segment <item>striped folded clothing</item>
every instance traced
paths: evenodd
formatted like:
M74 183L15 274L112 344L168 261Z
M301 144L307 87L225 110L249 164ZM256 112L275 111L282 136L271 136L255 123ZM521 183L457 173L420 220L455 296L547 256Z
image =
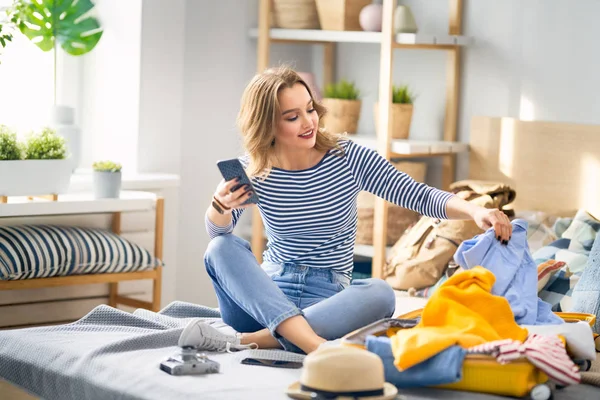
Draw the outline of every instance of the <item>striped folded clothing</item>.
M565 262L564 266L550 276L544 287L539 293L539 297L552 305L552 310L556 312L573 310L572 294L588 264L588 258L597 234L600 232L600 221L582 209L578 211L574 219L560 219L555 225L554 229L559 237L556 241L536 251L532 255L537 265L552 259L559 262Z
M570 358L567 353L563 341L557 336L549 336L533 334L523 343L510 339L499 340L486 343L466 349L468 354L488 354L493 356L500 364L505 364L518 359L525 358L542 371L552 380L558 384L565 386L575 384L579 384L581 380L579 369Z

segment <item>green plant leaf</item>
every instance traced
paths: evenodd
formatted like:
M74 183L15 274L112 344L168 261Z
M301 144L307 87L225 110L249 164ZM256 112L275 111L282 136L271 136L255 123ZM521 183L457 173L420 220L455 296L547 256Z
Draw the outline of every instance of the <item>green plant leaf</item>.
M45 126L39 133L33 133L28 136L25 146L25 159L35 159L39 160L48 159L65 159L67 155L67 148L65 139L61 136L57 135L55 130Z
M105 161L97 161L93 163L93 168L95 171L104 172L120 172L122 168L122 165L118 163L111 161L107 160Z
M95 6L90 0L32 0L19 10L19 17L21 21L19 28L25 35L43 51L49 51L54 48L55 40L69 54L76 56L86 54L96 46L100 39L103 32L97 19L86 14Z
M0 160L4 161L9 160L19 160L23 158L23 147L18 141L17 136L15 131L4 125L0 125Z
M0 24L0 44L3 49L7 46L7 42L11 42L13 37L11 32L10 31L10 26L8 25L4 25Z
M339 82L326 85L324 89L324 98L331 98L351 100L355 100L359 99L361 94L354 83L355 82L350 82L342 78Z
M396 104L413 104L416 97L409 89L407 85L403 85L397 86L395 84L392 88L392 102Z

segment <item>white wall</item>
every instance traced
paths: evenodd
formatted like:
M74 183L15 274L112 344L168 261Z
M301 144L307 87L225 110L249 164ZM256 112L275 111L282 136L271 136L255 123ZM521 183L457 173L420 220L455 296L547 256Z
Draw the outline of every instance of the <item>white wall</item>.
M236 157L241 151L239 136L234 125L242 92L246 84L256 71L256 41L249 38L246 32L257 24L258 2L233 0L209 1L188 0L186 4L184 89L183 104L183 125L181 141L181 189L177 293L181 300L216 306L216 299L212 286L203 266L203 256L209 240L204 227L204 214L220 177L216 164L219 159ZM278 46L273 49L271 57L272 63L293 62L300 68L309 68L311 61L310 49L304 46L294 47Z
M138 157L138 172L158 172L179 173L180 169L182 114L184 77L185 25L185 0L144 0L142 6L142 32L141 39L139 136L137 149Z
M574 2L554 0L503 1L480 0L468 2L465 18L465 29L478 40L477 46L465 52L463 73L465 77L460 124L460 139L468 142L470 118L475 115L508 116L524 119L600 124L599 76L600 58L596 43L600 35L600 27L596 18L600 13L600 2L593 0L581 0ZM461 163L460 173L466 174L468 170L466 163Z
M101 0L96 2L96 11L104 27L104 33L96 48L84 57L83 91L79 113L82 132L82 154L81 165L91 167L92 162L101 159L110 159L122 163L125 172L136 170L137 160L137 133L139 129L139 103L140 83L139 74L140 68L141 16L142 0L133 0L125 2L117 0Z
M180 173L181 124L182 120L185 4L185 0L140 0L124 2L117 0L96 0L97 14L104 28L103 37L95 49L83 58L83 78L81 88L81 104L78 111L83 135L83 155L82 166L90 168L92 162L101 158L109 158L123 163L124 174L160 172L176 174ZM163 259L166 264L163 275L163 305L176 299L176 285L178 260L177 237L179 221L179 196L177 187L162 188L149 185L141 190L155 191L165 198L164 254Z
M185 0L144 0L142 6L141 51L140 57L139 126L137 150L137 172L153 172L181 174L181 140L183 109L185 30L185 16L186 4ZM179 188L170 188L159 192L165 197L165 234L164 259L166 264L163 275L163 305L178 299L177 282L178 277L185 279L185 275L178 274L180 262L179 255L179 218L187 214L180 212L180 203Z
M459 121L459 140L469 142L469 123L473 115L508 116L529 119L591 123L600 123L600 101L597 94L600 87L600 76L597 72L600 61L600 53L596 51L600 28L596 16L600 14L600 2L593 0L570 2L559 0L473 0L465 2L463 33L472 36L476 42L464 50ZM418 93L411 130L411 138L424 139L441 139L444 113L445 79L446 56L444 52L427 50L396 50L394 56L394 83L407 82ZM378 69L379 49L377 45L357 44L340 44L338 48L338 61L337 76L353 79L365 93L359 129L364 132L374 132L372 105L378 94ZM448 18L448 0L402 0L412 9L421 32L442 33L447 32ZM440 173L435 168L436 163L431 163L427 181L436 185L440 183ZM457 178L466 177L468 158L461 157ZM314 51L315 70L320 68L320 49Z

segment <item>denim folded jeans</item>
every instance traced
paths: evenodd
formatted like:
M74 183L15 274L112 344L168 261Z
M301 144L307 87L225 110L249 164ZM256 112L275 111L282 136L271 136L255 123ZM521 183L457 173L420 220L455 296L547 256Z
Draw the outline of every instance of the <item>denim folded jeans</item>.
M395 309L395 296L392 288L382 279L365 279L350 281L350 278L329 268L313 268L290 262L279 264L267 262L259 265L251 250L248 242L232 234L225 234L212 239L206 251L204 262L216 292L222 317L225 322L238 332L247 333L267 328L280 343L285 350L302 353L298 347L279 335L276 331L280 323L289 318L298 315L303 315L316 333L327 340L335 340L359 328L383 318L391 317Z

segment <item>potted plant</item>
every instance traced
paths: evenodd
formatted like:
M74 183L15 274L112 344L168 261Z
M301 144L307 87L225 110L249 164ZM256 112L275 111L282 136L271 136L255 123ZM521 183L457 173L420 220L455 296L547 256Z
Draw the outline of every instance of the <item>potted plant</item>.
M122 178L121 173L122 165L111 161L98 161L93 163L93 171L94 192L95 198L119 198L119 193L120 193Z
M23 148L22 144L18 142L16 133L7 126L3 125L0 125L0 161L6 161L21 160L23 157Z
M407 85L402 85L398 86L394 85L392 88L392 103L390 107L391 130L392 138L397 139L408 139L413 111L413 103L416 97L410 90ZM376 128L376 131L379 132L379 112L378 101L374 107L374 116Z
M327 110L327 114L324 118L324 125L327 130L336 133L341 133L345 132L353 134L357 132L358 121L359 121L362 103L360 99L361 94L354 83L343 79L338 82L326 85L324 90L323 97L321 102Z
M28 135L25 142L19 142L15 131L4 125L0 125L0 175L2 179L0 187L0 196L29 196L58 194L66 192L69 186L71 173L71 163L67 156L67 146L64 138L56 134L53 129L46 127L39 132L33 132Z

